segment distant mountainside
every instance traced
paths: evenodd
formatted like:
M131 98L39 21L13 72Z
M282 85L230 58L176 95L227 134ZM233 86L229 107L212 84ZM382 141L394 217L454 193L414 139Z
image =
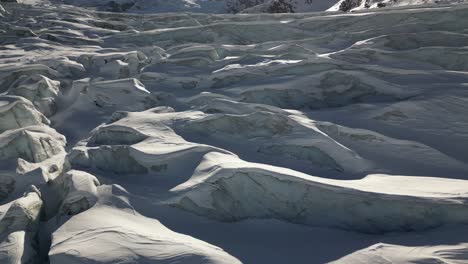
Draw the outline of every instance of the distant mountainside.
M179 12L210 13L296 13L326 11L342 11L347 12L355 10L361 10L369 8L379 8L393 6L424 5L425 4L447 4L468 2L467 0L337 0L237 0L107 0L103 1L89 0L55 0L70 5L99 8L97 9L101 10L117 12L154 13ZM36 0L17 0L20 1L38 1Z
M464 0L340 0L327 11L341 11L348 12L354 10L359 10L377 8L381 8L393 6L409 6L414 5L441 4L451 4L464 3L468 2L468 1Z
M239 12L246 13L297 13L304 12L325 11L333 6L337 2L333 0L227 0L227 11L233 13ZM242 4L245 2L262 2L255 5L246 6L248 5Z

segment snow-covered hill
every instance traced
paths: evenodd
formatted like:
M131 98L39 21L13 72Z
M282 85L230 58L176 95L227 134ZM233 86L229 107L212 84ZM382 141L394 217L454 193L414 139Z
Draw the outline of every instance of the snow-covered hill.
M468 259L468 89L468 4L363 10L352 13L248 14L265 11L270 2L241 8L245 14L203 14L227 7L224 1L143 1L132 4L102 2L100 8L126 12L102 12L74 5L95 6L93 1L70 2L66 5L36 1L26 4L0 3L0 263L7 263L273 263L466 263ZM294 2L294 7L315 10L320 2ZM166 12L161 14L135 14L139 12ZM170 13L197 10L202 13Z

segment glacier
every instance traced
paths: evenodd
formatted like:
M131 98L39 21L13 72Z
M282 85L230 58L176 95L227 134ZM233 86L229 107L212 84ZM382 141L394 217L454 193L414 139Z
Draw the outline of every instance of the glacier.
M468 101L468 5L462 1L416 1L203 0L134 0L102 1L80 0L0 0L0 263L210 263L224 264L247 263L466 263L468 259L468 121L466 117Z

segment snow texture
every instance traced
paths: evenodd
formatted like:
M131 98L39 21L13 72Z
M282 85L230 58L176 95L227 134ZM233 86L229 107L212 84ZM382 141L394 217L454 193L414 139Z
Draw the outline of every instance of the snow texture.
M236 0L115 0L111 1L71 0L64 1L20 0L0 3L0 263L223 263L466 263L468 258L468 124L467 120L468 46L468 6L461 2L420 1Z

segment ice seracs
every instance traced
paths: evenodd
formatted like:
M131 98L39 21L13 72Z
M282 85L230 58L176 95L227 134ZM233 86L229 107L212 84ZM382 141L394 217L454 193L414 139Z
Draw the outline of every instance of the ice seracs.
M8 90L11 85L17 81L20 77L24 76L28 76L38 74L48 77L52 79L58 79L61 74L60 73L45 65L41 64L28 64L20 66L16 65L7 65L1 68L0 69L0 77L2 78L0 84L0 92L4 92Z
M3 95L5 96L0 96L0 133L4 132L8 130L22 128L27 126L44 125L48 125L50 122L45 116L38 112L32 103L22 97L16 96L7 96Z
M42 75L32 75L30 76L23 76L9 89L8 94L14 95L21 96L27 99L33 103L36 109L42 113L47 116L51 116L56 112L57 108L57 103L56 101L59 94L60 88L60 82L52 80Z
M180 136L170 127L173 122L191 118L201 113L173 113L173 110L162 107L140 112L124 113L109 124L105 124L94 130L90 138L81 142L69 153L68 158L71 165L76 167L95 168L121 174L144 174L149 173L153 174L172 175L179 173L179 177L186 175L190 168L194 168L204 154L213 151L228 152L218 148L207 145L188 142Z
M53 129L46 126L28 126L30 127L21 128L7 131L1 134L0 135L0 160L13 159L21 158L27 161L35 163L43 161L56 155L65 152L64 147L66 143L65 137L59 134Z
M399 173L408 174L424 175L431 172L435 175L443 175L449 171L461 178L463 174L468 168L464 163L436 149L423 144L412 141L401 140L385 136L378 133L362 129L351 128L325 122L317 122L317 127L322 131L335 140L342 143L361 155L365 159L372 160L375 166L381 168L381 171L385 171L389 167L387 158L390 156L395 157L400 155L399 168L394 168L392 171L397 174ZM377 152L380 149L386 149L381 153ZM413 157L425 157L422 159L417 159ZM369 143L369 145L363 146L364 142ZM450 169L445 168L450 163ZM414 165L421 164L418 166Z
M90 174L83 172L74 170L70 170L64 174L60 180L63 185L60 189L64 191L63 196L63 200L60 207L59 211L59 215L65 216L70 215L75 215L82 212L87 210L93 206L97 201L97 188L100 184L96 177Z
M82 63L87 70L92 72L101 75L110 79L120 79L127 78L134 75L138 73L140 68L143 66L144 62L147 58L145 54L141 52L137 51L133 51L129 52L119 52L99 54L85 54L78 57L77 60Z
M9 204L8 210L0 217L0 261L3 263L34 263L38 257L38 247L37 234L39 227L43 202L40 195L37 191L30 191L22 197Z
M90 99L99 107L111 107L123 110L143 110L153 105L153 100L149 91L145 89L144 85L136 79L130 78L132 79L123 79L107 81L94 82L89 85L86 92Z
M173 192L180 193L180 197L169 202L175 206L208 217L226 221L236 221L249 218L274 218L292 222L316 226L327 226L370 233L422 230L446 224L466 223L468 212L466 202L467 194L463 189L467 182L458 180L449 180L438 178L428 178L381 175L372 175L361 180L349 181L331 180L298 173L287 169L242 161L235 156L217 153L208 153L199 165L190 180L174 188ZM418 182L417 190L412 187Z
M286 113L274 113L252 109L250 113L237 115L233 114L207 114L197 111L175 112L159 112L157 108L143 112L125 114L115 122L98 127L89 139L73 149L69 156L71 163L80 166L88 166L115 171L144 173L161 165L162 160L181 155L185 152L189 156L199 160L201 155L214 150L229 152L241 148L245 155L260 155L259 159L273 164L282 160L281 165L291 161L290 167L308 171L313 168L319 168L341 172L355 173L366 171L371 167L371 163L363 159L356 153L335 141L313 125L304 125L291 118ZM208 139L213 142L214 147L206 145ZM119 164L112 163L112 159L120 160ZM250 143L244 144L239 141L245 141ZM161 162L155 161L158 156ZM163 139L166 143L158 142ZM188 142L179 136L183 136Z
M274 113L267 111L254 111L250 113L237 115L220 113L208 115L202 118L193 119L180 126L177 131L188 137L199 138L205 142L207 137L216 142L220 142L222 146L228 149L234 149L241 146L237 139L250 142L241 148L243 152L252 152L265 155L264 160L271 164L278 162L282 164L287 160L294 169L294 163L298 164L298 168L306 171L312 167L319 167L339 171L346 171L351 173L364 171L370 168L370 164L363 159L356 153L335 141L313 125L304 125L284 113Z

